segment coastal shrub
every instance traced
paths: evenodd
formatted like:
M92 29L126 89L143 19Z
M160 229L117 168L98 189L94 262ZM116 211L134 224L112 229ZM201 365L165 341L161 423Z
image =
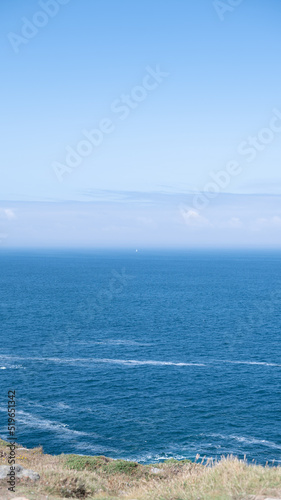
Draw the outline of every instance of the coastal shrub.
M107 464L106 470L110 473L117 473L130 474L134 472L139 465L139 463L122 460L115 460Z
M87 497L90 492L87 489L84 483L80 481L76 478L72 479L68 479L63 480L60 489L59 494L66 498L75 498L82 499Z
M65 462L65 466L70 469L73 469L79 471L86 470L93 471L102 468L111 460L103 456L86 456L72 455L68 455Z
M188 459L179 460L172 458L168 459L166 459L163 463L166 465L184 465L190 463L192 463L192 461Z
M131 462L119 459L120 460L115 460L102 456L90 456L68 455L65 462L65 466L70 469L73 469L79 471L86 470L90 471L94 471L98 469L106 473L113 474L119 473L124 474L130 474L137 468L139 464L135 462Z

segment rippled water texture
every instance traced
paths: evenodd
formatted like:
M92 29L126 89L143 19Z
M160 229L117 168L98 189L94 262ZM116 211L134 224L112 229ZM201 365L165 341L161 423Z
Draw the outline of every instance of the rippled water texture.
M17 420L18 442L29 447L41 444L47 453L102 454L148 462L170 457L194 459L197 453L212 457L232 453L262 462L281 459L281 404L280 393L281 371L280 343L281 291L281 255L276 252L137 252L2 252L0 256L0 299L1 333L0 362L1 394L0 409L2 438L7 437L6 414L8 388L17 390Z

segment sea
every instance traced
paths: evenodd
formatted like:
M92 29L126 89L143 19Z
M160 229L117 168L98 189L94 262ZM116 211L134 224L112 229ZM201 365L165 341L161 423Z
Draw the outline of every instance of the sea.
M146 463L159 462L169 458L195 460L197 456L216 459L231 454L260 464L281 462L281 251L223 250L163 251L159 250L5 250L0 250L0 318L1 322L0 347L0 435L5 440L8 436L7 408L9 391L16 391L16 441L26 447L43 446L44 451L51 454L72 453L83 455L103 455Z

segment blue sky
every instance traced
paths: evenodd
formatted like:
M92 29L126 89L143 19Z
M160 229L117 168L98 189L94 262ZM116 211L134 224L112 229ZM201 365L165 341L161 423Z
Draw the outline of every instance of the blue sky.
M194 226L202 246L224 240L224 230L219 221L222 211L229 222L234 219L230 240L235 245L261 244L251 231L259 219L265 220L259 230L274 247L278 242L281 187L280 174L281 130L280 1L228 0L220 4L211 0L188 1L184 0L150 1L76 0L2 1L0 21L3 101L1 105L2 129L0 198L3 202L0 214L1 245L34 245L44 241L44 221L34 237L29 229L34 223L34 214L46 222L45 202L51 216L56 209L61 225L65 224L65 241L69 246L88 245L120 245L157 246L153 234L147 230L135 243L130 236L136 226L136 219L128 217L128 212L144 218L140 193L148 193L149 217L159 224L158 245L170 245L164 220L167 213L177 213L182 225L172 243L192 245ZM112 227L112 238L87 239L87 231L74 237L69 222L69 216L78 202L89 212L89 224L95 234L103 220L91 219L93 203L100 209L101 196L107 215L104 227ZM81 143L92 130L96 131L87 156L76 155ZM222 186L210 185L216 172L225 172L230 162L236 162L236 173L221 174ZM208 198L203 209L194 202L194 193L218 190ZM49 231L49 244L63 244L57 228ZM258 203L253 205L254 194L264 198L265 213L261 214ZM75 167L69 165L67 151L76 152ZM120 193L127 193L126 203L118 198ZM23 233L17 232L18 226L25 227ZM165 195L160 204L158 194ZM34 210L27 209L32 201Z

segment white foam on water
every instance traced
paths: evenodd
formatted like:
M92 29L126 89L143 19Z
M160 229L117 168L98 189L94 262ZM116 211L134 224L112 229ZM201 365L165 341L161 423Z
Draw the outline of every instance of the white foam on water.
M15 370L22 369L26 369L21 365L9 365L7 366L0 366L1 371L2 370L11 369Z
M92 434L84 432L71 429L68 425L63 423L46 419L18 409L17 414L17 421L27 427L33 429L48 430L59 434L63 438L70 438L74 436L89 436L97 438L101 436L93 433ZM6 409L0 406L0 411L6 413Z
M57 402L55 406L60 409L70 409L71 407L67 404L63 402Z
M24 357L14 356L0 355L0 359L8 361L27 361L50 362L63 364L86 363L84 364L95 363L107 363L111 364L136 365L144 365L167 366L195 366L202 367L214 364L215 363L220 363L263 366L274 367L281 367L281 364L267 362L235 360L216 360L200 362L177 362L167 361L145 360L136 360L132 359L126 360L122 359L100 358L69 358L47 357ZM21 365L15 365L14 368L26 368ZM5 369L6 367L1 368Z
M221 434L203 434L205 435L201 435L201 436L218 438L224 440L234 440L241 443L259 445L261 446L265 446L272 449L281 449L281 443L280 445L276 443L272 442L262 439L258 439L254 437L248 436L244 436L230 435L226 436Z
M156 361L152 360L125 360L121 359L99 358L60 358L28 357L6 357L6 358L23 361L24 360L28 361L51 362L61 364L87 363L98 363L119 364L136 366L141 365L169 366L195 366L202 367L207 365L203 363L187 362Z
M106 345L135 346L150 346L154 345L151 343L147 343L141 342L125 339L103 339L105 340L85 341L75 341L74 344L79 345L87 345L85 346L94 345Z
M121 359L99 358L86 358L88 359L82 358L65 359L57 358L43 358L46 360L52 362L67 364L68 363L77 363L75 362L82 363L98 363L117 364L135 366L144 365L167 366L205 366L204 364L200 363L171 362L167 361L141 360L125 360Z
M239 361L233 360L235 361L229 360L213 360L216 362L226 363L235 364L255 365L267 366L276 367L281 367L281 364L266 362L248 361Z
M191 460L190 456L188 457L185 455L175 454L166 452L168 453L166 454L158 454L148 453L140 455L134 456L129 460L135 461L139 463L146 463L150 462L155 463L160 463L166 460L173 459L180 461L178 460L183 460L187 459Z
M24 359L22 360L27 359L31 359L33 358L18 357L20 356L5 355L1 354L0 357L1 360L15 360Z
M139 360L130 360L112 359L108 359L104 358L106 359L93 359L90 361L101 363L111 363L115 364L132 365L136 366L141 365L145 365L166 366L206 366L203 364L195 363L173 362L165 361L143 360L145 361Z
M237 440L239 442L241 442L247 444L252 444L264 446L274 449L281 449L281 445L265 440L256 439L256 438L247 437L231 435L230 438Z

